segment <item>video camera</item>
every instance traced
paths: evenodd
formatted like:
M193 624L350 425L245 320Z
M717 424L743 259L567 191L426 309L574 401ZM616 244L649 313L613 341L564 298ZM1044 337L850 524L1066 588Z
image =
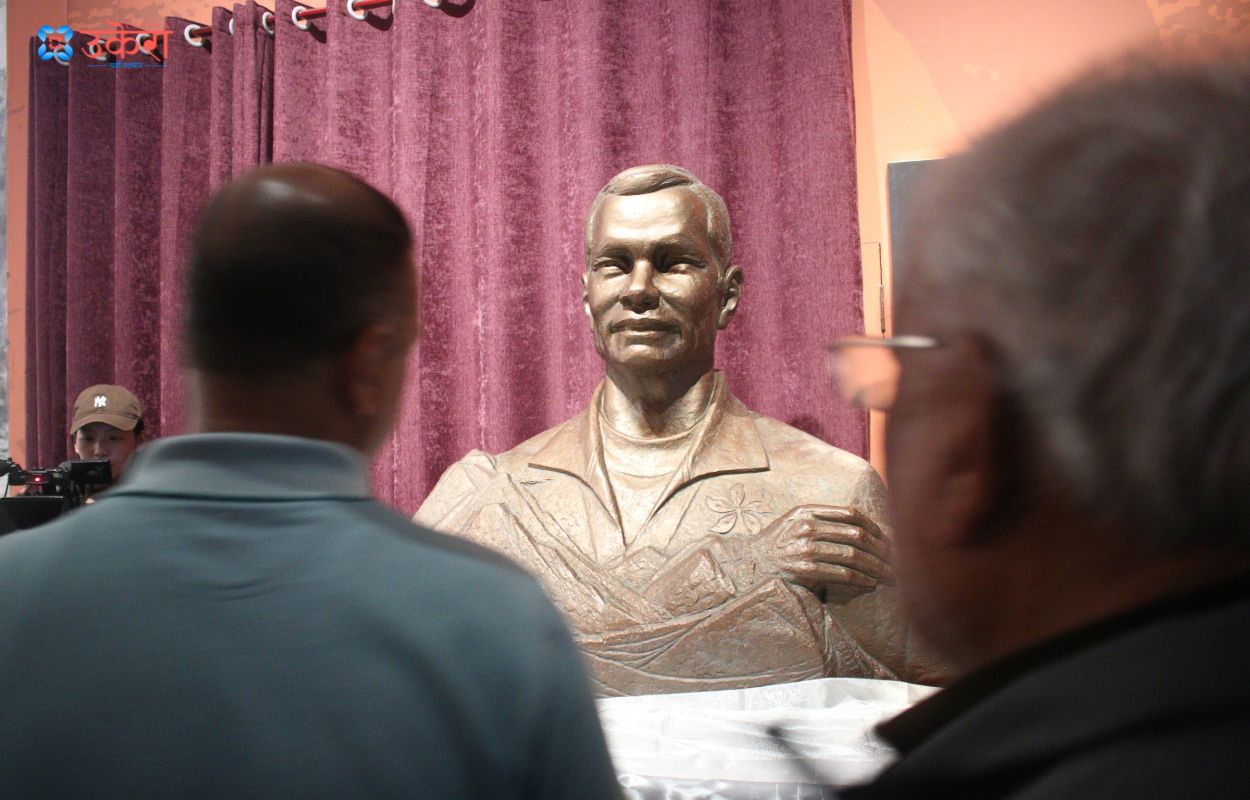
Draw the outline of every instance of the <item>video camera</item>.
M54 468L40 468L26 470L11 459L0 459L0 476L7 475L9 486L27 486L24 495L0 498L0 534L41 525L67 511L82 505L95 492L112 484L111 466L107 459L68 461Z

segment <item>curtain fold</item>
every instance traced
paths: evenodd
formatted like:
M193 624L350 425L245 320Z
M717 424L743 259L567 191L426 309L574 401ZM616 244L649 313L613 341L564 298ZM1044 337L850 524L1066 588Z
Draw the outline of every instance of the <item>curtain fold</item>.
M26 334L27 457L31 464L48 465L66 453L65 339L65 270L67 243L66 211L68 176L68 71L62 66L38 59L38 43L32 38L29 52L30 60L28 187Z
M159 339L152 351L159 353L159 419L162 432L167 435L186 430L185 388L182 371L181 327L184 304L183 267L195 215L208 195L213 161L208 118L211 114L213 41L196 48L183 40L182 31L193 22L185 18L167 17L164 26L170 33L162 71L162 105L160 121L160 263L158 281Z
M498 453L569 417L585 404L602 371L581 306L582 226L587 207L602 183L626 166L663 161L687 166L726 198L733 220L736 259L747 275L741 310L723 337L719 361L735 391L752 407L862 455L866 449L866 418L833 402L820 345L839 335L862 331L849 40L849 0L805 0L773 4L729 0L683 3L650 0L448 1L438 10L406 0L354 20L339 0L303 31L291 24L292 0L276 0L273 35L262 30L262 9L252 2L214 10L212 40L199 49L181 39L187 21L173 18L165 68L137 71L160 79L159 101L146 106L159 118L159 157L157 222L144 221L117 201L111 209L113 254L97 264L75 255L71 289L99 270L111 272L117 314L106 324L95 317L75 324L111 337L113 376L151 383L133 354L148 352L163 434L186 427L180 366L181 270L193 216L213 188L251 165L272 159L319 161L353 171L396 199L410 220L417 243L423 331L397 430L373 465L377 494L406 512L414 511L445 467L475 447ZM32 265L32 323L41 333L66 316L57 303L56 238L39 225L55 217L55 191L32 197ZM65 415L65 382L91 377L85 356L61 365L61 392L54 395L55 343L30 361L35 366L28 440L64 448L47 414ZM102 159L118 181L137 188L146 178L119 161L134 159L134 132L89 141L70 104L70 164ZM159 227L159 265L121 268L124 226ZM153 293L155 328L123 329L131 297L134 282ZM57 103L55 65L39 62L32 71L32 103ZM85 214L96 196L91 171L70 178L85 194L73 204ZM31 114L39 140L57 136L56 114ZM55 148L37 149L47 177L56 181Z
M117 82L122 71L102 67L80 47L69 62L68 113L68 186L66 224L69 234L65 270L66 317L64 321L66 342L65 380L67 393L75 393L88 386L108 380L114 374L113 333L114 180Z
M178 17L165 18L165 28L171 32L163 68L150 70L160 75L162 94L159 136L160 171L159 214L160 254L157 299L160 320L152 353L159 353L159 407L161 431L167 435L185 431L188 420L181 337L184 303L184 266L196 216L211 192L236 175L272 158L273 40L260 23L264 9L250 2L234 5L232 9L214 8L211 26L214 32L197 47L184 40L183 31L196 22Z
M237 48L234 44L230 29L233 18L233 11L217 6L212 12L212 36L201 45L211 52L209 81L210 87L208 110L209 146L209 171L207 189L212 192L228 181L233 172L234 164L233 132L235 119L233 96L234 84L234 58ZM204 109L185 109L193 114Z
M113 206L113 313L110 321L113 331L113 372L100 379L130 387L143 405L148 436L161 436L161 362L156 344L161 340L160 300L161 192L162 179L160 154L163 87L161 69L141 67L117 70L115 89L115 140L111 199ZM146 58L135 55L127 59L133 63L145 63ZM100 67L101 73L114 71Z
M259 164L272 161L273 65L274 38L264 27L262 17L264 10L254 2L233 6L234 33L228 38L233 47L232 62L239 66L232 70L231 100L233 140L232 149L232 174L238 174Z
M301 30L291 23L292 12L298 5L290 0L277 0L274 11L277 19L274 41L273 137L272 150L275 161L318 161L322 158L327 138L327 130L324 124L326 98L323 89L327 38L325 19L308 20L308 30Z

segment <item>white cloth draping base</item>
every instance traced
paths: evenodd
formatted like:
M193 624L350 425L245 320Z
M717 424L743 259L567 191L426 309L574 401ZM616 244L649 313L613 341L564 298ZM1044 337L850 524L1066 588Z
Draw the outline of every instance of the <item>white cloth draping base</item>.
M829 785L839 786L867 781L888 764L894 753L872 733L875 724L894 716L934 691L933 687L874 679L831 678L736 690L599 699L599 709L614 763L628 790L631 776L670 779L690 788L690 782L776 784L812 784L812 771ZM793 751L768 734L769 726L780 726Z

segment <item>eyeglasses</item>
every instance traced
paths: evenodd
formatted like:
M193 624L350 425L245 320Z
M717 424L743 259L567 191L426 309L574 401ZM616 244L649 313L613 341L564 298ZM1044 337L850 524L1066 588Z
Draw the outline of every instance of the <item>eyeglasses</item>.
M830 369L836 380L844 400L856 407L888 412L895 400L900 373L900 367L897 351L902 349L911 350L931 349L940 345L939 340L924 336L907 335L887 338L863 337L845 337L826 347L830 355Z

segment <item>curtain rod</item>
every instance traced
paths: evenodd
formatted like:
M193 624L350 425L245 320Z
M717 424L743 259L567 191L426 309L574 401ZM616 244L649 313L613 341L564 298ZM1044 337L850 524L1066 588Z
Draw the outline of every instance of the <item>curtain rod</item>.
M346 5L347 12L353 17L359 20L365 20L367 10L389 6L393 8L394 0L347 0ZM310 8L296 5L292 10L291 21L298 29L307 30L309 20L325 16L327 12L327 8ZM203 39L212 36L212 26L186 26L183 32L185 40L194 46L203 46ZM273 12L266 10L262 16L262 26L268 33L273 34ZM422 0L426 5L435 8L441 5L442 0ZM233 18L230 25L233 34Z

